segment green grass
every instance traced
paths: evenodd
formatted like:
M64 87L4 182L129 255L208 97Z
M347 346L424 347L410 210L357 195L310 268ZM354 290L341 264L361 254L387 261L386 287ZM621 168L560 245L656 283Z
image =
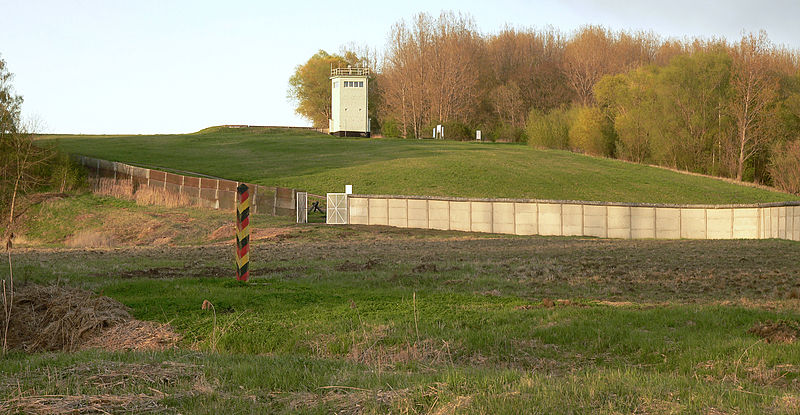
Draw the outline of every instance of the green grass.
M244 129L210 128L193 134L142 136L45 136L41 138L68 152L111 160L207 174L235 180L303 189L318 194L342 191L345 184L353 184L356 193L452 196L498 198L523 198L625 202L709 204L772 202L796 200L797 196L734 184L714 179L677 173L662 169L552 150L536 150L523 145L399 139L343 139L303 130L250 128Z
M14 354L0 360L0 401L20 395L147 395L167 413L530 413L740 413L795 413L800 403L800 344L766 343L747 331L754 323L771 320L800 320L800 303L788 293L797 288L799 244L787 241L617 241L572 238L506 237L361 226L287 225L287 238L253 241L251 284L238 283L215 272L231 265L230 246L136 247L96 251L33 250L14 254L18 284L55 282L90 289L123 301L137 318L168 322L185 336L179 350L144 353L99 352ZM135 376L137 366L185 367L176 375ZM200 309L204 299L215 304L216 328L213 311ZM549 307L545 298L570 300ZM0 259L0 278L8 266Z

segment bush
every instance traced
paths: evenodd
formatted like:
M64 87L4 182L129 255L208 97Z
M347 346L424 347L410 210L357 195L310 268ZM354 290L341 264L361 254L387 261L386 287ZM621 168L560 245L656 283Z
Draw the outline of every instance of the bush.
M444 138L448 140L466 141L475 139L474 133L474 129L463 123L456 121L452 121L443 123L432 121L430 123L423 126L422 129L422 137L432 137L432 134L438 124L442 125L444 129Z
M493 128L489 135L490 139L503 140L509 140L513 142L527 142L527 135L525 129L517 127L507 123L502 123Z
M791 142L775 145L772 151L772 155L768 169L770 175L775 186L784 191L795 194L800 194L800 138Z
M612 156L614 152L615 140L615 136L613 126L609 120L599 108L595 107L582 107L577 110L577 114L568 134L570 147L574 150L597 156Z
M398 138L402 137L402 132L400 128L400 124L396 120L392 119L386 119L380 127L381 134L385 137Z
M475 138L474 133L475 135L474 129L463 123L455 121L451 121L443 124L446 139L463 141L474 140Z
M536 148L569 149L569 131L574 121L575 115L575 111L570 108L556 108L546 114L536 109L532 109L529 113L525 129L528 143Z

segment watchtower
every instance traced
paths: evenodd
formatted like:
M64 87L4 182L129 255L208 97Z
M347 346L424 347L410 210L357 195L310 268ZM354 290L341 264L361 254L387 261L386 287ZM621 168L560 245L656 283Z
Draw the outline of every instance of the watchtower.
M329 133L340 137L355 136L370 137L370 122L368 114L368 82L369 68L354 67L331 69L332 95L332 114L329 123Z

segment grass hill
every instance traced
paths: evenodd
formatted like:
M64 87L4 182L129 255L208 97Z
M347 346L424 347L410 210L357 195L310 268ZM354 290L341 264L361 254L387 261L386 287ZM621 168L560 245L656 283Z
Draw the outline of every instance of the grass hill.
M524 145L423 140L338 138L307 130L282 128L238 128L212 127L195 133L171 135L96 136L78 135L44 136L42 141L51 142L67 152L128 163L195 172L236 180L304 189L317 194L343 190L345 184L352 184L356 193L454 196L498 198L524 198L631 202L713 204L770 202L796 200L793 195L729 183L721 180L678 173L658 168L552 150L536 150Z

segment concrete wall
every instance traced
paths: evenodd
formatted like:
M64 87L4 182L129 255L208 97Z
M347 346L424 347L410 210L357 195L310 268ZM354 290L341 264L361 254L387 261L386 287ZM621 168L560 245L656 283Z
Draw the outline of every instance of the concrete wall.
M87 169L88 177L93 182L96 190L102 179L114 182L130 181L134 192L145 187L172 195L193 206L234 211L236 204L236 190L241 182L212 178L188 176L87 157L77 157L78 162ZM287 216L295 215L296 207L296 190L294 189L247 184L251 197L251 212Z
M778 238L800 241L800 202L729 206L685 205L664 205L497 199L478 199L368 195L350 195L348 203L350 224L377 224L401 227L529 235L582 236L633 239L753 239Z

